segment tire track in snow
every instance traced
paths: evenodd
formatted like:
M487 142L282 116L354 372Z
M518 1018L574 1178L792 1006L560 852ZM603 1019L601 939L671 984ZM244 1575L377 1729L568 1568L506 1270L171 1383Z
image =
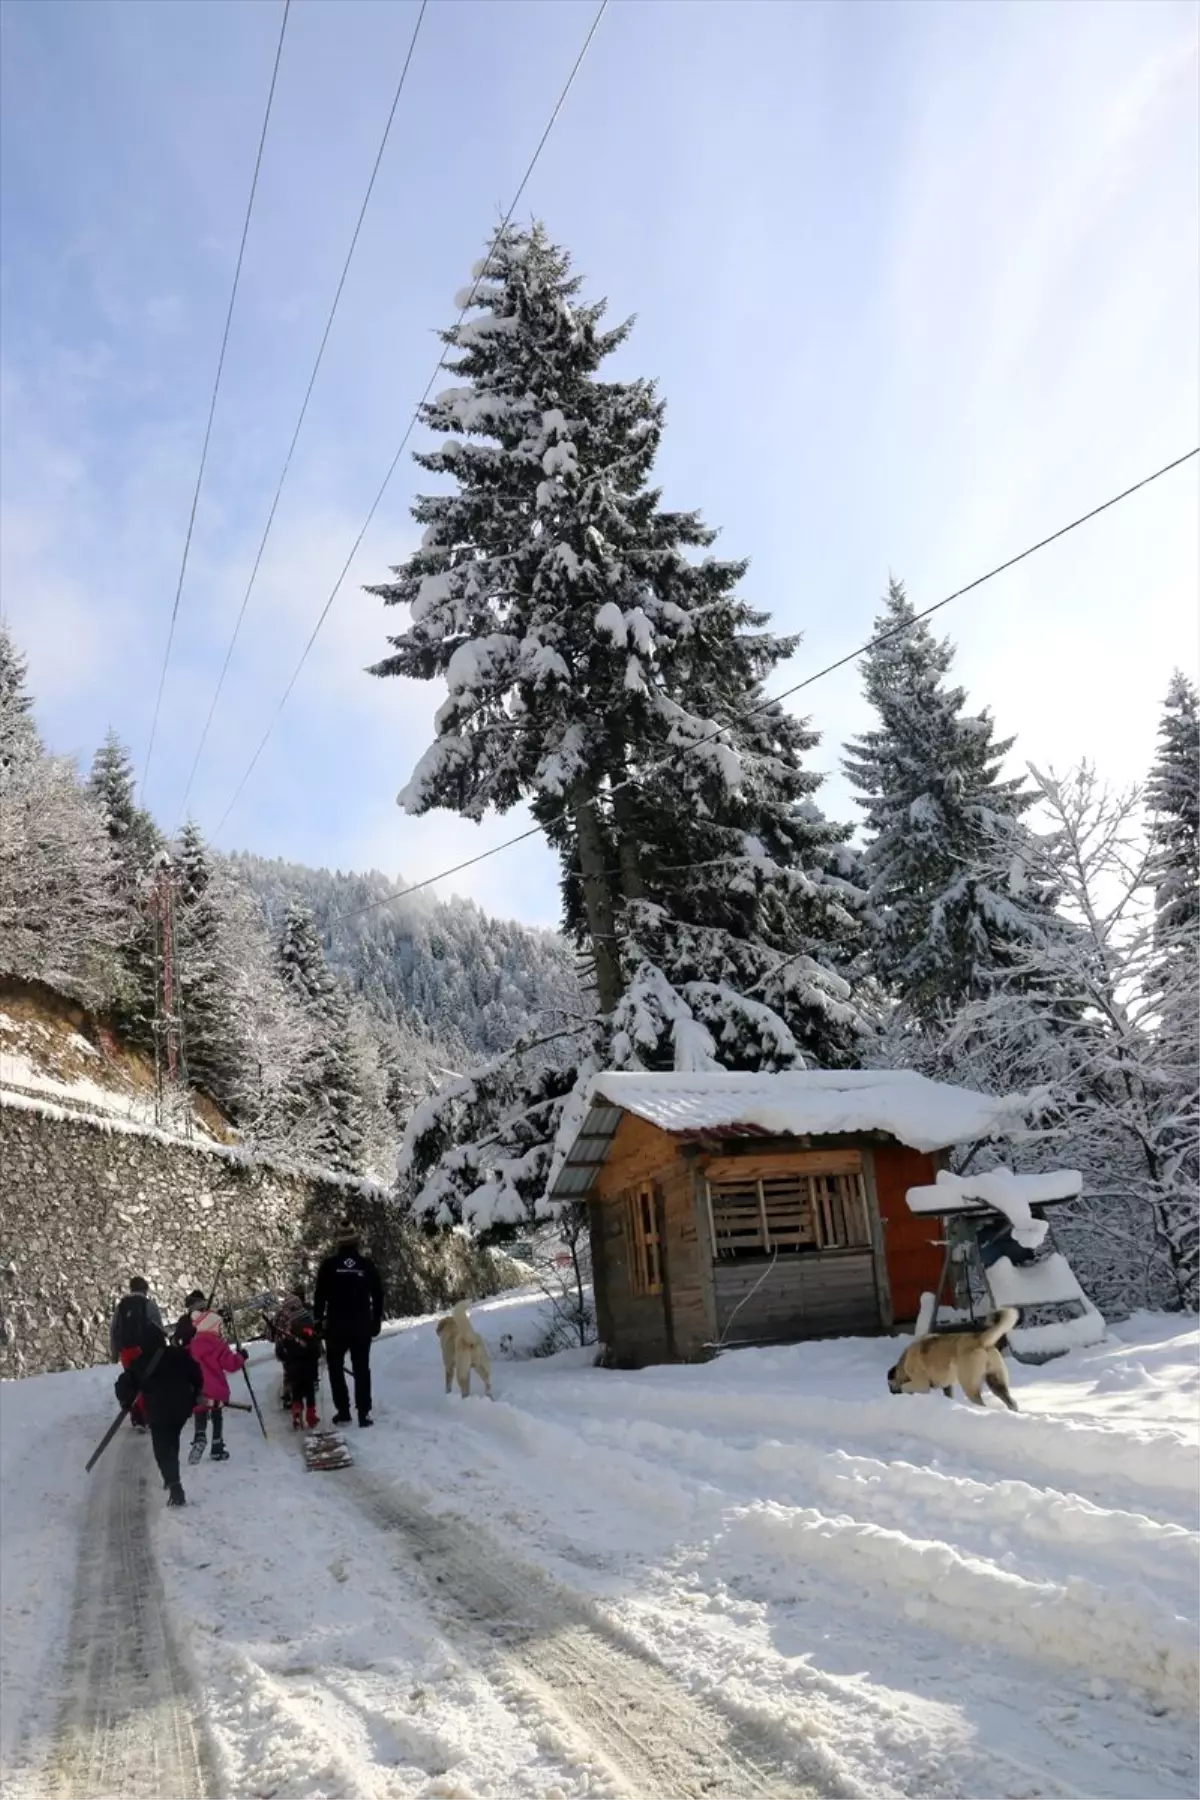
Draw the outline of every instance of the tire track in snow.
M341 1477L356 1505L381 1529L402 1538L406 1555L420 1570L429 1599L450 1635L466 1636L515 1697L523 1697L563 1739L557 1746L575 1760L590 1763L610 1789L633 1800L813 1800L820 1794L851 1793L844 1783L818 1786L785 1768L779 1752L754 1725L699 1702L661 1666L639 1652L531 1566L517 1563L469 1521L432 1513L405 1486L372 1480L360 1467Z
M123 1431L93 1481L81 1533L75 1590L62 1677L63 1692L49 1762L26 1790L30 1800L210 1800L217 1790L195 1702L169 1621L162 1584L149 1535L148 1502L161 1485L148 1445Z

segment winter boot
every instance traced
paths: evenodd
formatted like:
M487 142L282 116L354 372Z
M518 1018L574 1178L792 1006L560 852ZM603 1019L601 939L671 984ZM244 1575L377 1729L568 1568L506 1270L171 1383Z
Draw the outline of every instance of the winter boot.
M308 1405L305 1416L305 1423L308 1429L314 1429L319 1423L319 1416L315 1405Z
M177 1482L170 1486L167 1505L171 1507L181 1507L186 1505L186 1497L181 1483Z
M222 1439L215 1439L210 1453L210 1460L223 1461L229 1459L229 1453Z
M373 1420L369 1414L360 1414L358 1418L358 1424L359 1428L370 1428L373 1424Z
M302 1425L303 1409L302 1402L298 1401L292 1402L291 1409L291 1417L293 1429L296 1430L301 1429Z
M349 1412L345 1412L339 1411L334 1414L332 1422L335 1426L349 1424L351 1421L351 1416Z

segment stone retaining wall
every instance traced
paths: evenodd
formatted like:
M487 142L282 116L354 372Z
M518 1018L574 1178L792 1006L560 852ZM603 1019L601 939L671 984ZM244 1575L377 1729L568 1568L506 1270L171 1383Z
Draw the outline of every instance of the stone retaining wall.
M352 1217L383 1271L389 1317L432 1310L461 1298L493 1292L505 1284L506 1264L457 1233L430 1234L398 1213L382 1188L260 1163L218 1146L193 1143L0 1092L0 1375L8 1378L107 1362L111 1310L133 1274L145 1275L166 1319L176 1316L188 1289L208 1286L224 1254L229 1293L237 1298L311 1276L339 1218Z

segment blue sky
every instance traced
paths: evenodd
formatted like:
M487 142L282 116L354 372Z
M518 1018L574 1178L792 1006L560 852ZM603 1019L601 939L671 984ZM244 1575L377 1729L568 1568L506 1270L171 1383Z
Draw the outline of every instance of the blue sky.
M614 0L525 198L619 315L639 315L624 365L659 378L670 407L661 474L670 502L699 507L722 531L722 551L753 558L746 592L805 640L782 686L865 638L891 569L925 605L1196 442L1196 14L1189 0L808 4L768 0ZM87 758L110 722L142 759L280 14L274 0L215 5L206 0L5 0L2 147L3 598L53 747ZM592 0L433 0L192 803L199 825L214 828L337 575L431 370L453 297L513 192L594 11ZM163 824L172 825L416 16L410 0L299 0L293 5L147 796ZM959 647L958 675L1028 759L1063 767L1086 755L1118 782L1144 771L1169 670L1196 665L1195 464L942 614ZM408 508L419 472L404 459L253 780L218 841L275 856L421 877L520 828L523 815L474 827L447 816L406 820L393 798L426 743L438 692L361 673L383 649L389 617L362 590L414 543ZM558 897L549 858L529 844L447 884L499 912L552 923ZM826 810L853 817L838 752L866 717L853 669L803 696L823 739Z

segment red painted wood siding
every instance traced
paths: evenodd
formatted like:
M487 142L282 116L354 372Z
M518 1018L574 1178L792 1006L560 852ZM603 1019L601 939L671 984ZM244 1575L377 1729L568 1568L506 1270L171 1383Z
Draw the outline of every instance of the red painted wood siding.
M936 1289L945 1249L936 1241L943 1236L943 1224L939 1217L920 1217L909 1212L905 1196L910 1187L933 1184L938 1163L934 1157L897 1144L876 1145L874 1155L876 1193L882 1222L894 1318L897 1324L915 1320L923 1291Z

